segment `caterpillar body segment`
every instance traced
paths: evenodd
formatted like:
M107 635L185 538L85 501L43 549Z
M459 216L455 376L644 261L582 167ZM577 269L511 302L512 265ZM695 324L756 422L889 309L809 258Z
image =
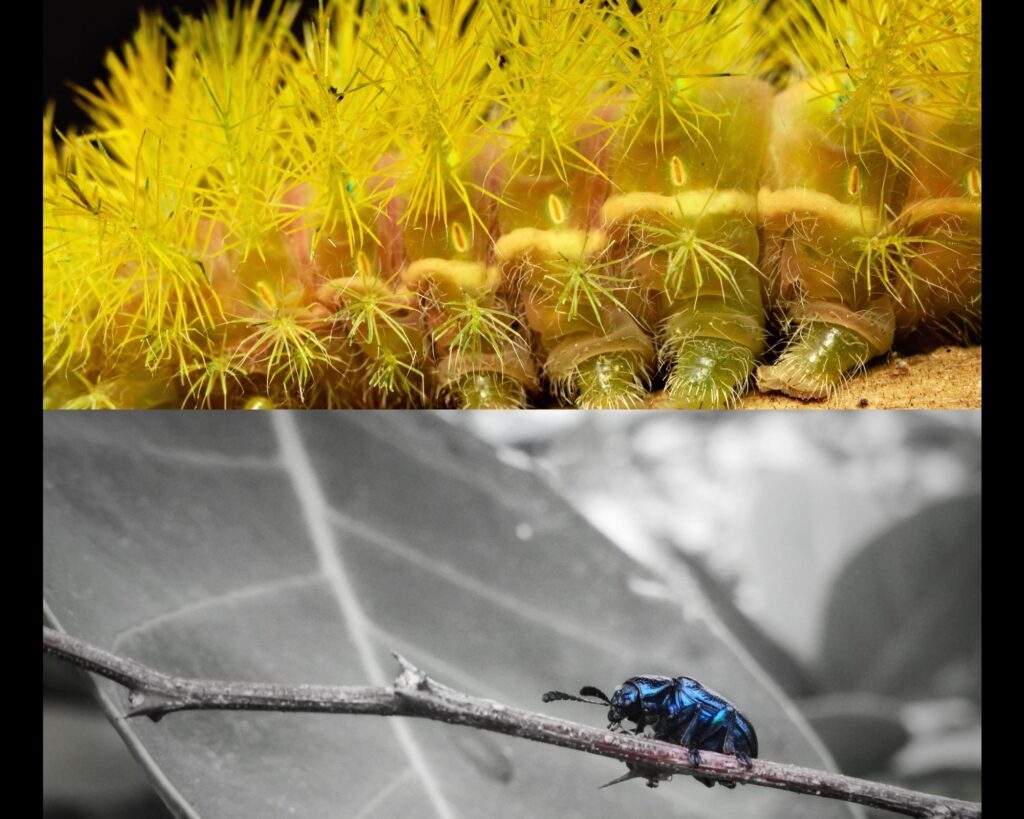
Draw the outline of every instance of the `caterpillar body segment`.
M480 262L434 258L425 258L412 263L402 272L404 282L417 293L420 310L427 329L428 346L433 352L435 391L450 404L468 408L517 408L525 405L527 392L536 390L537 380L529 348L521 333L517 317L508 311L506 299L499 293L501 278L496 266Z
M762 80L738 77L707 77L678 86L672 103L684 109L681 119L669 119L659 133L654 127L645 137L637 136L622 147L611 175L619 192L609 197L602 210L606 230L627 247L627 266L638 283L650 291L657 306L659 355L668 372L664 394L657 399L658 405L700 408L722 407L730 404L744 387L764 346L764 312L761 296L756 210L758 173L767 143L772 91Z
M887 351L893 341L894 317L890 296L877 285L870 248L888 228L888 214L896 211L905 191L905 176L888 151L866 151L862 141L854 151L855 135L834 128L829 104L813 81L793 86L775 97L771 140L759 205L765 245L764 262L767 300L790 330L786 346L775 366L760 368L761 387L779 389L804 398L826 397L852 369L862 368L869 359Z
M932 132L938 136L938 146L924 143L897 223L900 229L899 256L892 276L898 340L904 345L938 336L960 342L980 337L981 293L981 183L980 124L975 117L965 117L961 121L939 123Z
M776 95L769 155L759 202L765 245L765 296L788 330L785 348L775 364L759 368L759 386L806 398L823 398L839 387L848 374L890 349L895 338L971 314L969 306L980 298L980 245L972 241L971 215L980 220L980 161L976 131L969 136L952 123L975 123L973 87L979 75L977 60L979 3L929 0L864 0L849 4L823 0L802 11L803 28L791 33L792 64L811 75ZM979 198L941 204L926 190L944 188L942 168L967 166L954 174L964 183L977 179Z
M536 389L537 380L532 358L517 316L510 312L500 273L493 260L497 191L485 187L487 172L495 157L493 138L484 120L497 93L492 41L495 22L490 7L477 8L475 3L440 1L420 12L414 8L397 11L375 23L377 50L388 57L384 80L387 100L382 104L382 126L393 143L394 153L380 171L386 178L384 199L402 235L403 258L396 267L401 287L416 299L410 316L418 318L429 385L424 399L464 407L516 407L525 405L527 393Z
M623 274L619 247L600 226L600 206L607 192L606 151L611 130L605 128L568 143L582 161L573 166L559 167L551 157L524 157L514 177L504 176L502 198L498 208L500 234L495 242L495 255L529 329L545 375L558 395L584 408L629 408L641 405L654 357L654 347L640 320L648 311L646 295ZM508 164L501 164L495 172L508 174Z
M643 311L643 295L624 277L614 244L595 222L591 203L604 187L594 175L573 169L564 183L555 173L520 174L505 188L499 221L502 231L495 244L495 256L519 303L546 376L561 396L587 408L639 406L643 399L649 370L654 358L654 345L634 316Z
M525 406L528 395L536 394L540 386L537 370L523 323L495 255L495 239L499 232L499 204L501 197L493 172L499 160L497 145L493 139L480 146L469 169L469 184L473 190L473 217L459 200L450 205L441 226L437 221L416 227L424 235L435 235L435 242L429 247L418 242L415 260L402 273L403 281L419 292L435 363L436 393L446 404L470 408L511 408Z
M581 407L633 407L642 404L654 358L654 347L642 324L646 311L645 297L622 273L619 249L600 227L600 208L608 191L607 163L622 76L615 63L623 43L614 34L610 12L594 0L536 0L497 12L505 62L500 73L498 105L493 127L500 157L490 173L491 185L500 192L495 254L509 293L528 326L539 365L557 397Z
M344 249L336 245L338 268L348 274L327 281L318 289L319 302L330 309L335 322L335 332L360 353L367 369L363 379L368 390L367 402L386 405L415 405L424 403L428 389L424 367L425 330L420 312L417 293L405 285L401 276L405 255L402 233L397 221L397 207L391 207L377 221L375 234L380 238L380 244L369 243Z
M422 402L427 389L422 368L422 352L424 337L418 312L416 294L402 287L399 281L387 279L373 271L369 263L362 263L359 275L332 279L322 288L321 297L323 302L336 305L337 326L348 343L358 348L367 369L366 383L376 397L365 396L369 403L392 400L414 404Z

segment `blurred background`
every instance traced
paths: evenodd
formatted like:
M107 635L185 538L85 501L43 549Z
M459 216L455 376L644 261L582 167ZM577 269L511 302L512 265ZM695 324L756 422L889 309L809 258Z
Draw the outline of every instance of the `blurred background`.
M633 591L654 597L673 597L687 620L705 619L759 663L803 713L845 773L976 801L981 799L980 414L975 412L884 413L537 413L439 413L449 424L489 441L504 462L536 470L626 553L666 582L635 579ZM93 702L88 685L76 671L44 657L44 817L167 817L124 745ZM683 657L676 673L688 673Z
M105 79L104 56L111 48L119 52L123 43L129 40L137 27L141 10L160 12L174 23L183 14L197 15L210 6L213 0L54 0L43 0L43 110L52 101L56 105L54 121L58 129L65 130L72 124L82 129L89 121L76 105L72 84L92 89L96 79ZM301 34L301 23L316 12L318 0L303 0L294 33ZM264 0L263 7L271 4Z

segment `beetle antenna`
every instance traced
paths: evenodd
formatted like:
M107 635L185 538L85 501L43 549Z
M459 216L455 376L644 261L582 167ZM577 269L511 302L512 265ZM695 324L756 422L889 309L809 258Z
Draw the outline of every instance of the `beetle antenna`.
M610 699L598 688L591 686L586 686L580 689L580 696L590 696L597 697L605 703L603 704L611 705Z
M610 704L609 700L597 689L592 689L587 687L580 690L581 695L591 694L595 691L603 700L603 702L595 702L589 699L585 699L559 691L550 691L545 693L542 697L542 701L546 703L554 701L574 701L588 704L603 705Z

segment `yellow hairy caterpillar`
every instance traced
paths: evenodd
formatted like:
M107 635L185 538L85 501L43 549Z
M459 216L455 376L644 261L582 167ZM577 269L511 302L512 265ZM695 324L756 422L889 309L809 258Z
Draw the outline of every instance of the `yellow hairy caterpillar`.
M649 0L635 4L590 0L327 0L296 38L297 6L277 1L265 9L221 0L202 19L184 18L176 28L148 14L120 57L108 56L109 79L79 94L93 124L83 133L59 133L49 111L43 120L44 404L51 407L647 406L708 408L729 406L752 385L808 399L828 396L852 372L896 346L935 337L964 341L980 339L980 0Z

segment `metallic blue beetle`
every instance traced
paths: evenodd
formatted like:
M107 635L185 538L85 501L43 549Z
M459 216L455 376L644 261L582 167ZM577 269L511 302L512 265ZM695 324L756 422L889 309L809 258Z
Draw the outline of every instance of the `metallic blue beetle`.
M700 764L700 749L734 755L749 768L759 752L755 730L747 718L722 696L690 678L641 675L629 679L617 688L610 699L596 687L588 686L580 690L581 697L590 696L600 698L600 703L558 692L547 692L542 701L569 700L608 705L609 728L623 730L621 724L625 719L635 723L634 734L641 734L648 725L652 728L654 738L686 746L694 767ZM712 787L717 780L695 777L706 786ZM657 777L649 777L648 785L657 785ZM721 781L722 786L733 788L736 783Z

